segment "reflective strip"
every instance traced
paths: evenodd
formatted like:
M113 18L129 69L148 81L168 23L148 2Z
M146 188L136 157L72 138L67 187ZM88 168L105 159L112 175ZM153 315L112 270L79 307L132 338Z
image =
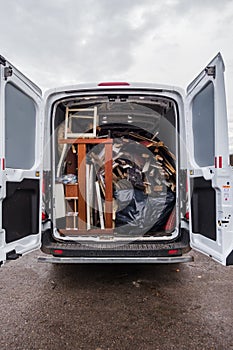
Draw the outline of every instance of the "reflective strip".
M215 168L222 168L222 156L218 156L216 157L215 158Z
M4 170L5 170L5 159L3 158L1 158L1 169Z

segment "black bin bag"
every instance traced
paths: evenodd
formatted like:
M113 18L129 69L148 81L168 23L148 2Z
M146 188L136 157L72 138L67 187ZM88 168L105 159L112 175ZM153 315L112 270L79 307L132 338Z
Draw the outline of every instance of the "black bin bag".
M120 234L138 236L143 235L149 231L156 232L163 230L163 228L175 204L175 193L168 188L166 186L163 191L155 192L151 195L146 194L141 190L133 188L127 189L119 189L114 192L114 196L117 202L118 208L116 215L116 226L115 231Z

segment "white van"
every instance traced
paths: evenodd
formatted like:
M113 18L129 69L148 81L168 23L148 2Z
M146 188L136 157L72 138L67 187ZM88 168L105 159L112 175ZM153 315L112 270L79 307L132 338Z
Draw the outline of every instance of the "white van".
M224 63L219 53L187 88L187 96L180 88L151 84L140 84L124 82L107 82L58 88L47 91L43 99L40 89L2 57L0 57L1 80L0 93L0 263L11 260L40 247L45 254L39 261L58 263L101 263L105 262L156 263L186 262L192 259L189 255L184 255L191 247L210 256L223 265L233 265L232 172L229 162L228 133L224 80Z

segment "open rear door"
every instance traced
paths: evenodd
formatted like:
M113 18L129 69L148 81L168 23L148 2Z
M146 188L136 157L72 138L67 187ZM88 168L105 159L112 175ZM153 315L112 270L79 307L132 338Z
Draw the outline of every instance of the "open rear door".
M42 162L41 163L42 154L41 150L42 146L42 128L43 124L41 112L41 90L3 58L0 55L0 168L0 264L6 260L15 259L21 255L39 247L41 239L40 234L41 230L40 215Z
M212 257L224 265L229 265L233 264L233 219L232 170L229 165L228 131L224 77L224 63L220 52L191 84L187 87L187 108L186 112L187 124L187 145L189 156L189 203L191 215L190 216L190 232L191 246L196 249Z

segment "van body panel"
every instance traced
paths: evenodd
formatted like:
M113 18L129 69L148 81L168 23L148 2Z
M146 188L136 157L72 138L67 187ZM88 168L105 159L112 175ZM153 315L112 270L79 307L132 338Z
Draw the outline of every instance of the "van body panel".
M1 161L0 174L0 262L4 262L7 259L14 259L20 255L31 251L41 246L41 227L40 216L41 198L42 160L43 128L43 116L41 112L42 94L40 89L22 74L6 60L0 64L1 79L0 77L0 157Z
M53 256L39 260L49 262L74 263L99 262L141 262L166 263L190 261L190 257L181 257L190 249L189 232L191 239L191 247L210 256L224 265L233 264L233 241L232 216L233 186L232 171L229 165L228 136L224 80L224 65L222 57L219 53L188 87L186 96L182 89L166 85L138 83L97 83L83 84L47 90L42 101L41 90L8 62L0 56L0 231L0 264L8 259L12 260L41 246L42 251ZM63 238L56 230L56 221L50 220L53 216L64 211L63 207L56 208L55 183L56 176L54 146L54 124L56 109L60 104L81 99L98 99L102 96L108 96L110 101L113 96L121 96L122 100L137 94L141 99L151 96L157 100L171 101L174 107L176 122L176 138L177 172L176 183L179 189L176 193L176 228L170 237L161 236L155 239L151 236L134 239L134 237L118 237L114 240L113 236L71 239L69 235ZM42 171L44 175L45 183L43 198L49 193L51 197L46 203L42 202ZM46 220L41 224L41 209L46 204L48 209ZM188 193L186 197L186 176L188 168ZM185 213L189 208L190 214L189 224Z
M221 54L217 55L188 87L186 114L187 122L187 143L189 155L189 209L191 213L190 218L190 231L191 247L212 257L224 265L227 265L227 256L232 252L233 246L233 235L232 206L233 202L232 183L232 170L229 164L229 155L228 132L224 76L225 68Z
M55 158L54 152L51 146L54 142L52 134L54 133L52 127L54 120L57 106L62 103L66 103L74 101L82 98L87 100L92 99L98 100L102 96L120 96L123 98L130 96L140 96L143 100L143 97L163 98L172 101L176 107L178 116L179 132L179 146L176 147L179 149L179 169L187 170L187 165L185 141L185 126L184 111L183 94L182 90L171 87L163 87L153 84L130 84L129 86L122 88L118 86L105 87L92 84L93 85L78 85L74 87L68 87L59 91L58 89L46 93L45 110L46 115L50 117L46 120L45 131L45 139L47 142L46 148L51 152L45 152L44 165L44 170L53 172L55 168L55 165L50 157ZM65 241L82 241L84 242L88 240L85 236L76 238L71 236L61 238L56 229L56 226L52 218L53 226L53 237ZM177 230L172 237L158 237L157 241L170 241L179 235L179 230ZM52 191L55 195L55 178L57 175L56 170L51 184ZM88 239L94 242L103 241L104 237L92 237ZM128 237L129 242L135 240L135 237ZM56 198L51 199L51 205L56 202ZM57 210L57 206L53 207L55 213ZM143 240L147 241L151 238L147 237ZM115 238L115 241L120 241L121 239ZM176 207L179 208L179 203ZM177 204L179 201L177 198ZM52 215L54 218L55 214Z

